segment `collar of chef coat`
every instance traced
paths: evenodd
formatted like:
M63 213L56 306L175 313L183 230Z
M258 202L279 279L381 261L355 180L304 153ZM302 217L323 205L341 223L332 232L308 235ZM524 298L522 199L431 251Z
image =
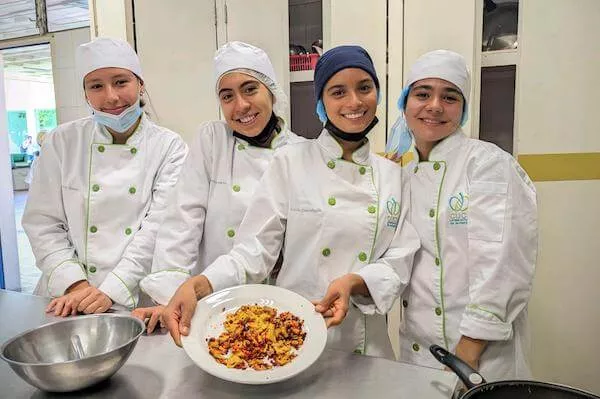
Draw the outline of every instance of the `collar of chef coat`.
M124 145L136 147L140 143L143 136L142 132L143 132L148 125L150 123L146 114L143 111L141 115L141 120L139 124L133 134L129 137ZM113 138L111 134L104 125L96 124L96 135L94 138L94 142L98 143L109 144L113 144Z
M323 129L317 140L322 149L331 157L335 159L341 159L343 154L343 149L334 137L329 133L327 129ZM352 161L357 164L361 165L365 165L369 164L370 150L370 144L367 138L366 142L352 153Z
M466 138L462 130L463 129L459 129L443 140L436 145L431 151L429 155L429 161L442 161L447 159L449 154L458 147L459 147ZM415 161L420 162L418 151L417 152L416 147L413 152Z
M260 147L252 146L256 148L261 148L270 149L274 150L288 143L288 140L290 132L287 128L285 128L275 135L271 142L270 147ZM246 146L251 146L251 144L246 140L238 136L234 136L234 139L238 142L242 143ZM225 125L227 130L227 134L233 135L233 130L227 125Z

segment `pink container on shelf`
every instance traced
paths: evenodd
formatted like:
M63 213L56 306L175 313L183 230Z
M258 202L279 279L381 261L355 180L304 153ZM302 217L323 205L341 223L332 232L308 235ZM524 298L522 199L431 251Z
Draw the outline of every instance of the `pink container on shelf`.
M303 54L299 55L290 55L290 71L297 71L314 70L317 62L319 58L319 54Z

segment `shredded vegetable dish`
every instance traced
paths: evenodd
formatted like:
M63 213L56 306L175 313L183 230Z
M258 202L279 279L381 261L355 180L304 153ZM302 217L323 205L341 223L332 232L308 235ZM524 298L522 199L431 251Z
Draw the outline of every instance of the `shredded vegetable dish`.
M303 328L304 321L288 311L279 313L273 307L254 305L244 305L234 312L226 315L226 319L223 323L225 330L218 338L212 337L207 339L209 353L220 363L230 368L242 369L267 370L290 363L296 356L296 351L303 345L306 335Z

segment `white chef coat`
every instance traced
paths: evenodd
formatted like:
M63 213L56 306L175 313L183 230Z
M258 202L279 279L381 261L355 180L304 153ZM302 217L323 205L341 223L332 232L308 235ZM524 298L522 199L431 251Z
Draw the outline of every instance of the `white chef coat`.
M328 346L347 351L354 351L374 356L394 358L386 326L386 314L409 281L414 253L419 248L419 240L414 229L406 220L408 207L402 194L402 170L392 162L370 152L368 142L352 154L353 163L342 160L343 149L327 130L323 130L318 139L289 146L279 151L263 175L236 237L234 247L229 254L221 256L203 272L215 291L234 285L260 282L270 273L283 246L283 264L275 285L292 290L310 300L321 300L332 280L352 272L362 276L370 292L371 297L355 296L343 324L328 330Z
M285 128L273 139L270 149L250 145L245 140L234 136L230 127L224 121L213 121L202 124L190 149L190 155L183 169L168 211L158 235L152 271L140 284L142 289L157 303L165 305L183 282L191 275L197 275L219 256L229 252L233 246L234 238L253 194L259 181L276 150L286 144L305 140Z
M23 225L30 240L37 264L43 273L35 292L40 295L61 296L70 285L79 280L87 280L106 294L116 303L131 308L139 302L139 280L150 271L156 233L163 216L167 198L175 184L187 153L187 146L177 134L152 122L143 114L139 125L124 145L113 144L112 137L106 128L96 123L89 117L60 125L45 139L30 191L23 219Z
M480 360L480 371L489 380L527 378L529 374L527 362L528 331L527 326L527 305L530 295L537 250L537 211L535 187L527 175L510 154L489 143L468 138L459 130L432 148L429 161L419 162L418 153L412 152L404 156L414 158L403 167L411 176L411 207L410 220L417 230L423 246L416 256L411 282L403 296L403 311L400 334L401 360L426 366L442 368L427 349L434 343L453 351L462 335L490 341Z

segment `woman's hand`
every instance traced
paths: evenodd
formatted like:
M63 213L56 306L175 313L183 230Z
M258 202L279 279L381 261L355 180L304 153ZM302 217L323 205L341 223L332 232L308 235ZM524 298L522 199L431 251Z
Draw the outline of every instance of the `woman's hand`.
M148 334L151 334L155 329L160 320L160 326L164 328L161 318L163 312L166 306L159 305L151 307L143 308L137 308L132 311L132 316L145 322L148 318L146 330Z
M350 296L354 294L359 294L368 295L368 290L363 279L357 274L350 273L332 281L329 286L325 295L321 301L314 302L316 311L322 314L326 321L327 328L341 324L348 312Z
M46 309L46 313L54 312L54 315L64 317L71 315L75 315L79 312L87 314L98 313L104 313L112 306L113 302L107 295L95 287L91 286L85 279L74 284L67 289L65 295L52 300Z
M462 336L459 341L456 347L455 352L456 356L464 361L476 371L479 369L479 362L481 355L485 349L487 341L476 339L471 338L466 336Z
M162 324L166 326L176 345L182 347L181 339L181 335L188 336L192 317L195 311L198 300L212 292L212 288L207 278L203 274L189 279L179 287L165 308L162 314Z

